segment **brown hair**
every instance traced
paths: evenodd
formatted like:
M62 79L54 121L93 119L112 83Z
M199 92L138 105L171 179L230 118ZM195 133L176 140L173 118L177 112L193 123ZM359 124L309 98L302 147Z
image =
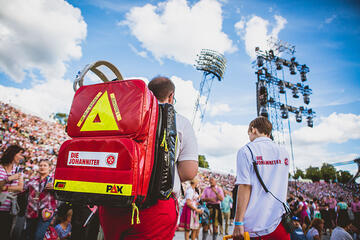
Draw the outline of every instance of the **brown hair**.
M260 133L264 134L268 136L272 135L271 134L272 129L272 125L270 121L267 118L260 116L250 122L248 131L249 130L250 132L252 128L256 128L259 132Z
M314 218L311 223L306 232L307 233L309 229L311 229L313 227L319 231L319 233L320 235L322 230L320 226L320 225L324 223L324 220L323 219L315 218Z
M1 165L6 166L12 163L16 154L18 154L20 152L24 152L24 149L21 147L17 145L10 145L3 154L1 158L0 159L0 164L3 164Z
M163 76L159 76L154 78L149 82L148 87L154 94L156 98L160 101L164 101L165 99L169 97L169 95L175 91L175 86L173 82L168 78Z

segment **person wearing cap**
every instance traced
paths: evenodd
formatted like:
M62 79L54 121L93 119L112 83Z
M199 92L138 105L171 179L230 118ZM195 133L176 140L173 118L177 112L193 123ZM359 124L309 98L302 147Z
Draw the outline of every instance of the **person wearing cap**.
M233 234L235 240L244 238L244 232L249 232L251 238L256 239L273 239L290 240L290 234L287 233L282 223L282 216L285 212L283 204L286 200L288 185L289 161L289 155L285 149L272 141L270 137L271 136L272 126L271 122L265 117L259 117L250 122L248 132L250 142L239 150L237 156L237 173L236 184L238 184L237 201L236 211ZM272 194L266 192L260 182L255 170L256 165L258 172L266 187Z
M292 217L293 224L297 227L296 228L294 232L290 234L290 236L291 240L306 240L306 238L300 223L300 219L298 217L294 216L295 217Z

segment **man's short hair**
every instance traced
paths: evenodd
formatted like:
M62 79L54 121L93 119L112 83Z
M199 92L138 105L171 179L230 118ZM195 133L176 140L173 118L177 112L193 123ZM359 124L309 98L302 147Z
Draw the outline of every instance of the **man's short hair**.
M160 101L164 101L165 99L169 97L169 95L175 91L175 86L173 82L168 78L163 76L158 76L154 78L149 82L148 87L154 94L156 98Z
M250 132L251 128L255 128L260 132L258 133L264 134L268 136L272 135L271 134L272 129L272 125L270 121L266 118L261 116L262 117L258 117L250 122L249 126L249 130Z

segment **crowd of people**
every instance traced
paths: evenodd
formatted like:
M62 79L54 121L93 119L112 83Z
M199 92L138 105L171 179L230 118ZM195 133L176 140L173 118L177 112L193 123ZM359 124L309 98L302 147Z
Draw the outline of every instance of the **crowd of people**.
M235 176L228 174L223 174L210 171L206 169L199 169L199 172L196 178L189 182L182 183L182 188L186 189L183 195L179 199L181 210L181 214L179 220L179 230L185 230L185 239L190 239L190 230L191 232L191 239L198 239L201 226L203 228L203 239L206 239L210 229L213 234L215 239L218 234L229 235L229 225L232 224L233 215L231 215L231 209L233 209L233 192L235 180Z
M294 221L298 228L297 232L292 239L321 239L322 235L329 235L331 240L342 239L360 239L360 215L359 186L358 184L347 185L334 183L305 183L294 181L290 181L288 191L289 197L287 201L293 213L295 214ZM349 190L354 188L354 191ZM304 236L303 238L298 236Z
M305 195L310 198L314 198L321 199L328 196L332 195L336 198L342 197L346 202L351 202L354 194L359 195L360 193L359 185L355 183L351 184L334 183L320 182L309 183L305 182L297 181L292 181L292 184L289 185L289 192L299 194Z
M0 103L0 189L0 221L1 229L0 236L4 239L17 239L82 239L77 237L76 231L85 232L82 226L92 212L96 212L92 206L79 206L57 201L52 190L52 183L57 154L62 142L68 139L63 125L53 122L45 121L38 117L26 113L8 104ZM359 185L355 184L351 185L325 182L307 183L290 181L288 187L288 204L294 213L293 222L298 227L291 239L321 239L321 235L338 236L344 236L347 232L354 239L360 239L359 230L360 214ZM178 224L178 230L184 230L185 239L199 239L199 234L201 227L204 240L211 232L214 240L220 234L231 234L229 227L233 223L236 198L235 176L228 174L215 172L205 169L199 169L197 177L191 181L182 184L182 194L179 199L181 209ZM102 237L97 214L90 221L91 228L86 229L87 235L97 239ZM1 202L4 195L8 196L5 202ZM341 239L332 236L331 239Z

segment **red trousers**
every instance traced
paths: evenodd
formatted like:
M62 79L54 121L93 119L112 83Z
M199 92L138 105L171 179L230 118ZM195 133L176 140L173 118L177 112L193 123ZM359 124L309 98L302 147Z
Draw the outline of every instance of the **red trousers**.
M106 240L111 240L150 239L169 240L173 239L175 233L178 215L177 201L171 197L169 200L159 200L158 203L146 209L139 210L140 224L136 224L136 216L135 218L134 225L131 225L132 212L128 209L104 207L99 207L99 213L100 221L104 234Z
M251 239L258 240L290 240L290 234L286 232L285 228L283 226L281 222L276 229L275 230L275 231L270 234L255 238L251 238Z

